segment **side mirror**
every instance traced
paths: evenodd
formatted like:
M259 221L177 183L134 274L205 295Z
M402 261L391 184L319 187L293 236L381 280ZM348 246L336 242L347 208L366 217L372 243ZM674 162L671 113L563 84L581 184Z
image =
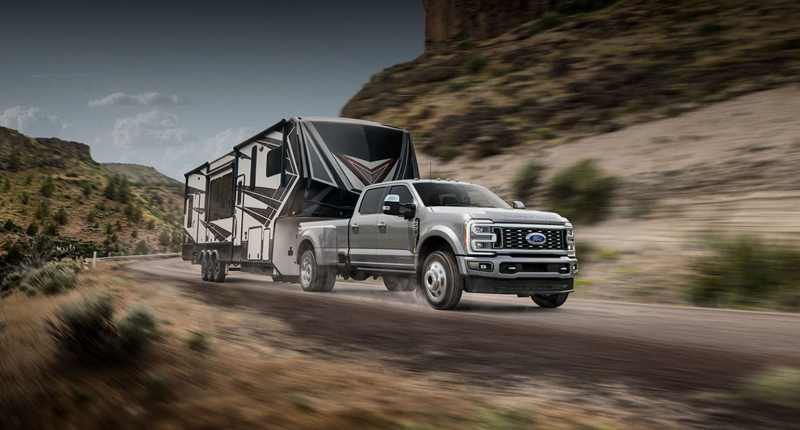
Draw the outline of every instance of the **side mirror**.
M513 204L513 208L516 209L525 209L525 205L520 201L514 201Z
M384 200L382 212L387 215L392 215L397 216L401 215L400 208L400 199L398 195L391 194L386 196Z
M416 213L416 205L413 203L407 203L403 205L406 209L407 210L403 213L404 219L409 220L410 220L414 218Z

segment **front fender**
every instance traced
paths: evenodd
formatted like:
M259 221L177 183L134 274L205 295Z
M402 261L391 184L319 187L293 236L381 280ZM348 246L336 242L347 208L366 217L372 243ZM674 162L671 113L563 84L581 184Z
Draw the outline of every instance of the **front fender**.
M424 246L427 241L434 237L445 239L453 250L456 255L465 255L466 251L462 242L458 235L449 227L442 225L435 225L426 230L425 228L420 240L420 248Z

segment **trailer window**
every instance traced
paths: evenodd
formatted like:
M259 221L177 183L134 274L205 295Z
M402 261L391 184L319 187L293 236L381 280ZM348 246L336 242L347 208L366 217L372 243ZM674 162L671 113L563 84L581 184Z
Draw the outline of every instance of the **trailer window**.
M258 151L258 145L254 145L252 149L251 155L250 184L250 189L254 191L256 184L257 161Z
M269 151L267 157L267 165L266 176L270 177L280 173L281 167L281 154L282 152L280 148L276 148Z
M210 187L209 206L209 216L208 221L212 221L231 217L232 179L232 172L211 181Z
M187 216L186 225L187 229L192 227L193 215L193 196L189 196L187 200Z
M362 202L359 209L359 213L362 215L372 214L376 214L380 212L381 206L381 200L383 196L385 188L381 188L371 189L365 192Z

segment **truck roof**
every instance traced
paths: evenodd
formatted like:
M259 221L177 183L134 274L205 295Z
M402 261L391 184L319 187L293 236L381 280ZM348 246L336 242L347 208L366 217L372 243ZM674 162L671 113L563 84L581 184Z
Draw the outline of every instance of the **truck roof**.
M456 183L468 185L482 186L478 184L471 182L466 182L457 180L445 179L438 178L436 179L410 179L398 180L382 182L372 185L365 187L365 190L381 186L393 185L398 184L405 184L412 185L416 183L438 182L443 183Z

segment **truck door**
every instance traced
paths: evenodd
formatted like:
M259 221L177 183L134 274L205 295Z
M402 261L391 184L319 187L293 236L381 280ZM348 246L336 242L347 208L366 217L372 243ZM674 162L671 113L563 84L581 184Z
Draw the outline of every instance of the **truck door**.
M392 269L407 270L414 271L414 256L413 251L414 245L413 220L407 220L402 216L387 215L380 213L377 219L378 231L377 229L376 262L382 267ZM391 194L398 195L401 203L415 203L412 194L406 185L396 185L391 187L387 195ZM407 209L401 207L401 212Z
M367 190L364 194L358 208L354 213L350 221L349 230L349 243L350 249L349 254L351 263L357 266L360 265L375 266L377 233L378 231L377 219L379 216L383 197L386 187L380 187Z

